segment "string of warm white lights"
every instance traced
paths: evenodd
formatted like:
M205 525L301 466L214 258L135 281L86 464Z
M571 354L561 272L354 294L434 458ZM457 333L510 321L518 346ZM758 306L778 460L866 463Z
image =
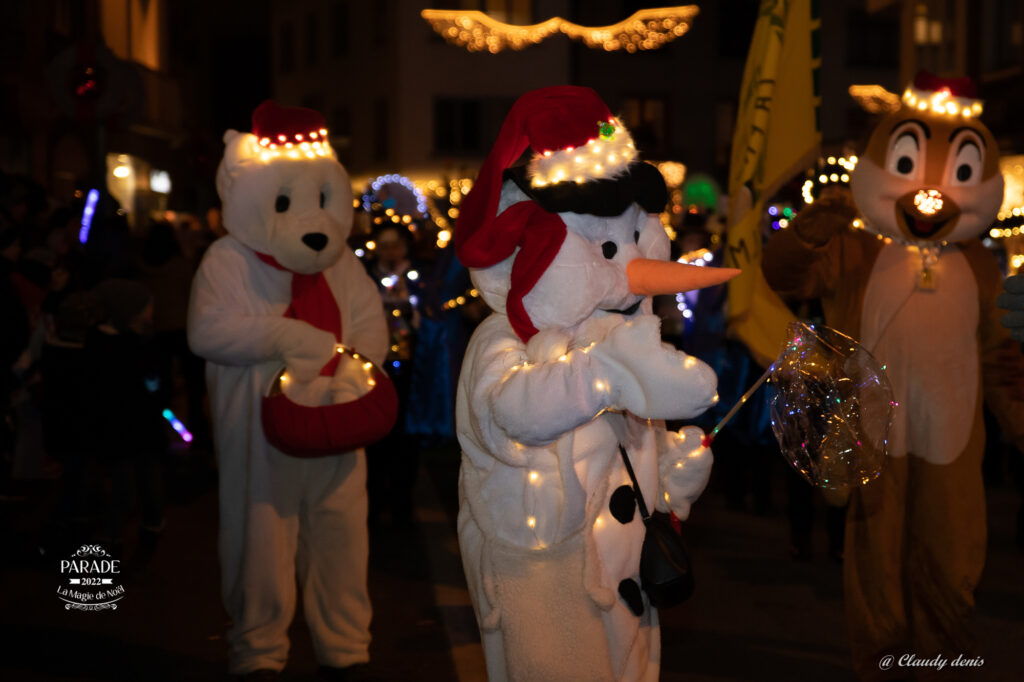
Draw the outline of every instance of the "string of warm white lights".
M557 150L545 150L530 161L528 168L532 187L541 187L571 180L578 184L591 180L612 178L626 170L637 154L632 138L627 130L613 117L598 125L598 134L579 147L569 147Z
M907 106L916 108L921 111L931 110L934 114L967 118L978 117L983 113L983 104L977 99L953 96L948 88L943 88L935 92L919 90L911 86L904 91L902 99Z
M850 174L855 169L858 159L857 155L848 158L830 156L823 162L819 159L819 168L807 170L807 178L802 187L802 194L805 204L812 204L819 195L824 187L830 184L848 185L850 180Z
M496 53L507 48L518 50L537 44L555 33L562 33L575 40L581 40L589 47L603 49L607 51L624 50L631 53L659 48L687 32L699 9L696 5L641 9L622 21L610 25L593 27L581 26L556 16L533 25L515 25L502 22L480 11L425 9L420 14L448 43L465 48L470 51L485 51Z
M1002 238L1015 237L1021 235L1024 230L1024 207L1014 207L1014 208L1001 210L997 217L997 221L989 231L989 236L997 239Z
M983 113L983 105L981 101L973 98L954 96L948 88L942 88L937 91L924 91L911 86L906 88L901 97L879 85L851 85L847 92L869 113L882 114L896 111L905 106L922 111L930 111L934 114L953 117L957 116L967 119L976 118Z
M274 140L269 137L262 137L258 139L258 144L261 149L260 156L261 161L268 161L283 155L296 160L302 156L312 158L334 155L327 138L328 130L322 129L309 131L305 134L297 133L290 137L283 134L278 134Z
M383 225L389 221L397 225L405 225L409 231L415 233L417 229L417 221L426 216L438 229L436 237L436 246L441 249L449 247L452 237L452 230L459 213L458 207L462 199L472 188L473 180L469 178L459 178L446 181L430 180L425 183L415 182L404 176L396 174L382 175L370 181L367 190L361 198L353 199L353 207L370 213L383 211L382 215L373 216L373 223L378 226ZM411 190L416 198L418 216L400 213L392 208L385 208L373 193L389 183L397 183ZM368 240L364 246L355 250L356 256L363 258L376 249L376 241Z
M479 297L479 291L474 288L467 290L464 294L448 300L442 306L443 310L447 311L456 309L466 304Z

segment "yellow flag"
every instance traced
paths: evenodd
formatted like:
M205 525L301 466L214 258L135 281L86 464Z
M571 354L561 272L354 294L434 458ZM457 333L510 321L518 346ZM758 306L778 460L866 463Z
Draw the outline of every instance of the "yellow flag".
M742 81L729 173L730 223L727 233L726 264L744 271L729 283L729 334L745 343L759 363L765 366L772 363L780 350L787 324L795 318L768 285L761 270L762 240L760 228L765 202L795 174L812 164L820 148L818 68L820 63L818 0L762 0Z

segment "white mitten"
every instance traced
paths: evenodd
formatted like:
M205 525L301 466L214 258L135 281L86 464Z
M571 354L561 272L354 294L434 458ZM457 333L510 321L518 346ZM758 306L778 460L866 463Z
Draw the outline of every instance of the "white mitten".
M296 325L291 325L282 341L282 355L289 375L298 382L309 382L316 378L321 369L334 356L336 340L332 333L318 329L307 323L295 320Z
M342 354L341 359L331 380L330 389L335 404L354 401L369 392L373 388L368 382L372 375L369 368L364 366L368 361L364 359L358 361L347 354Z
M710 477L713 458L711 449L702 445L703 432L696 426L686 426L677 433L666 433L666 444L665 451L659 453L658 461L660 490L656 502L656 509L664 512L673 511L682 521L687 518L692 504L703 491Z
M660 341L660 320L654 315L640 315L618 326L588 352L600 364L613 405L624 409L640 417L654 419L683 419L696 417L717 402L717 377L708 365Z

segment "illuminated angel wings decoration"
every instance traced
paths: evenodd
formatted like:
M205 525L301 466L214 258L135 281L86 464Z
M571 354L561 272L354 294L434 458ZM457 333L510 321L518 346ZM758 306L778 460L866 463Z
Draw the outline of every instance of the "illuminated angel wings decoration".
M426 9L420 14L448 43L464 47L470 51L487 51L495 53L507 48L518 50L539 43L551 35L560 32L576 40L581 40L590 48L601 48L607 51L624 50L631 52L656 49L682 35L688 30L699 9L696 5L644 9L613 25L594 27L581 26L556 16L534 25L513 25L499 21L480 11L442 10Z

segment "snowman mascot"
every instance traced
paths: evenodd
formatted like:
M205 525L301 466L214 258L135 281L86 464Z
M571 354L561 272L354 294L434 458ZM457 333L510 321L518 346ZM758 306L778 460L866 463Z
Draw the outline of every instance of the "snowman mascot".
M474 284L494 313L477 328L467 350L457 391L457 431L462 450L458 530L463 561L483 642L490 680L657 680L660 656L658 618L639 568L646 545L642 503L684 520L710 475L711 453L695 426L669 433L661 420L695 417L716 402L716 376L705 364L662 343L649 296L722 283L738 271L668 263L669 242L657 216L667 201L665 183L655 167L640 161L629 133L591 88L563 86L528 92L514 104L460 214L455 236L458 257L470 268ZM516 163L528 148L534 153L527 163Z
M205 358L219 470L220 552L224 604L231 620L227 638L231 673L271 679L285 666L289 645L287 630L296 607L296 576L302 588L304 612L319 663L328 668L345 668L368 661L370 606L366 583L368 550L364 445L384 435L393 423L397 406L393 388L373 363L383 362L387 348L387 333L378 291L345 241L352 225L352 195L349 179L329 144L323 118L313 110L282 107L268 100L254 111L252 133L226 132L226 149L216 177L227 233L206 252L192 286L187 335L193 351Z

